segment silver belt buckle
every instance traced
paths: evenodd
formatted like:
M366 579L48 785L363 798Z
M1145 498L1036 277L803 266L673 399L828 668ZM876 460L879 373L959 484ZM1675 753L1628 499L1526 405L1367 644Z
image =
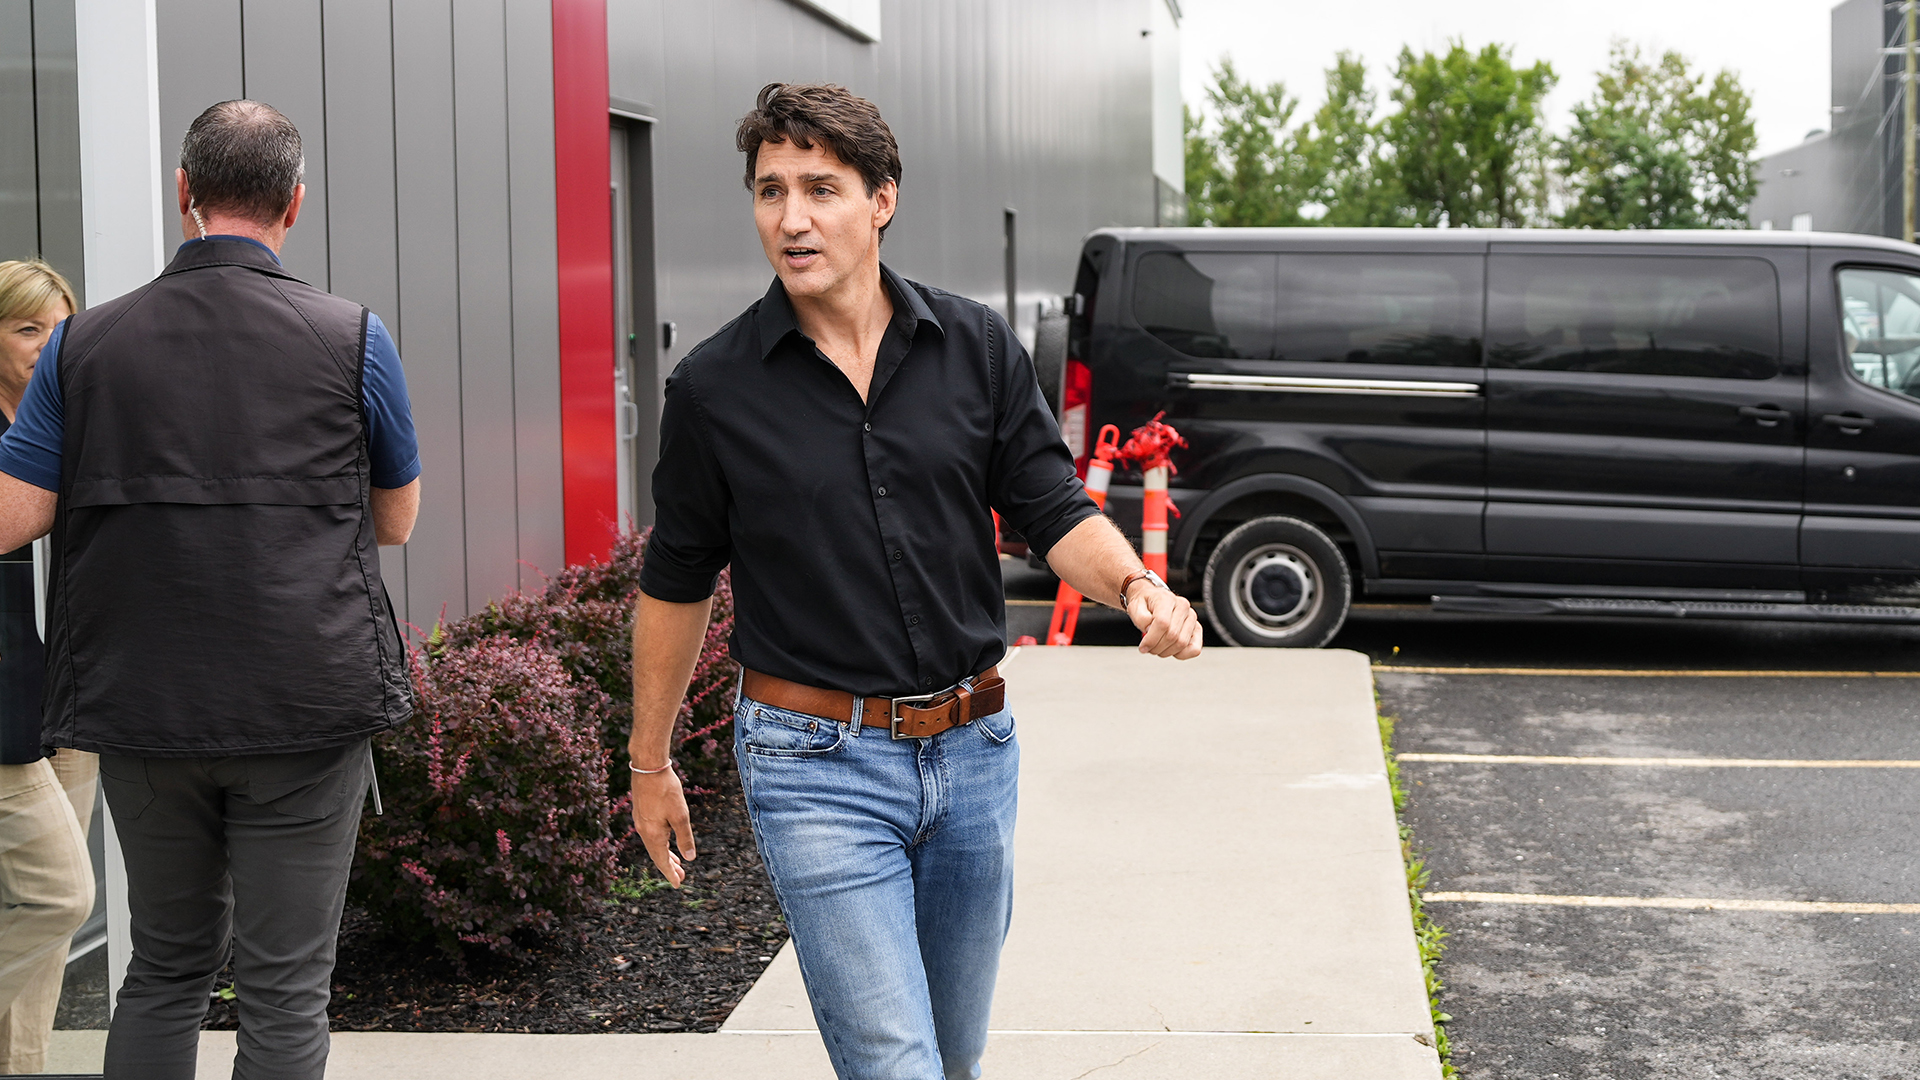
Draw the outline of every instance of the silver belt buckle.
M900 709L902 705L915 705L932 701L954 692L961 684L930 694L893 698L889 700L890 734L892 740L898 741L920 737L900 734L899 725L902 719Z

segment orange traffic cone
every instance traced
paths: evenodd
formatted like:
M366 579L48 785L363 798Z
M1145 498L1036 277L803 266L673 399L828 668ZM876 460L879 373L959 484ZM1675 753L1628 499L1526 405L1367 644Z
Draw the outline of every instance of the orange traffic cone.
M1142 534L1141 549L1143 566L1164 578L1168 571L1167 543L1169 510L1178 515L1168 493L1168 480L1173 469L1169 456L1173 449L1187 446L1186 440L1172 427L1162 422L1163 412L1156 415L1149 423L1134 431L1125 446L1120 449L1117 456L1140 464L1143 474Z
M1086 490L1097 505L1104 509L1113 472L1112 460L1119 450L1119 429L1113 425L1106 425L1099 432L1094 452L1087 463ZM1057 646L1071 645L1077 628L1077 621L1082 601L1082 595L1063 580L1058 589L1046 643Z

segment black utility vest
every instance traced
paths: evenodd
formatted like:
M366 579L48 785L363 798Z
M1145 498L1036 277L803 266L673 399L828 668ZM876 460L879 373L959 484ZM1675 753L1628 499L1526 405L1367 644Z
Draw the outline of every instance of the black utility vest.
M173 757L285 752L340 745L406 720L412 705L402 645L381 578L369 497L369 457L362 394L366 310L288 275L263 248L233 239L187 244L154 283L70 318L55 361L64 405L64 438L48 619L45 736L49 744L105 753Z

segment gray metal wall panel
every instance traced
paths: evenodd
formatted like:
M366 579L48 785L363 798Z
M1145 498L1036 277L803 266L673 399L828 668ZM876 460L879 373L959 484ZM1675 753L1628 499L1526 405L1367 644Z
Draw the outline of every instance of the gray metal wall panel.
M170 0L156 5L161 159L170 167L156 180L162 189L163 207L176 206L176 187L172 169L178 165L180 146L189 124L212 103L244 97L245 63L242 41L242 8L240 0Z
M34 0L34 50L40 256L65 275L84 307L86 301L81 212L75 13L73 0Z
M1153 224L1150 49L1143 36L1152 0L886 0L879 44L865 44L784 0L716 0L694 5L655 0L609 0L611 94L654 105L660 318L680 325L680 344L662 360L662 372L762 293L772 277L753 232L731 128L767 81L833 81L877 102L900 143L904 169L900 209L886 241L885 260L905 275L1005 308L1001 215L1009 205L1019 211L1017 326L1028 332L1041 297L1070 293L1082 237L1097 226Z
M455 0L453 25L454 123L460 303L460 376L468 609L473 610L518 586L515 493L514 389L508 186L508 157L504 14L500 0Z
M412 545L382 551L383 570L401 617L428 626L444 612L457 617L509 590L561 569L563 556L560 450L550 5L537 0L165 0L158 7L162 138L169 163L191 118L216 101L248 95L274 103L300 126L307 152L309 199L283 255L294 272L378 311L401 344L422 451L424 504ZM31 36L0 24L0 49L33 38L41 43L29 71L39 82L39 190L32 200L44 246L56 265L80 280L77 111L74 89L74 0L31 0L35 17ZM170 173L155 178L170 203L174 187Z
M390 35L392 16L390 0L327 0L323 13L323 49L325 61L327 144L335 148L324 160L328 191L326 226L330 289L371 308L397 337L401 332L395 197L393 61ZM410 621L406 570L408 548L382 548L382 574L401 620ZM314 217L303 227L314 228L323 223Z
M40 249L34 84L33 15L31 5L23 0L12 0L0 5L0 147L5 147L0 156L0 261L36 256Z
M302 215L310 227L290 230L280 255L284 266L293 273L318 287L329 288L328 243L327 121L321 0L245 0L243 19L244 96L275 106L300 130L306 163L306 192Z
M460 361L462 345L454 134L452 10L447 0L395 0L393 12L395 131L401 338L416 425L422 447L422 502L408 557L408 606L416 624L431 625L444 605L449 615L463 614L467 593Z
M553 88L552 19L548 5L510 2L506 6L507 114L512 286L513 394L520 585L537 586L541 573L553 574L564 564L559 372Z

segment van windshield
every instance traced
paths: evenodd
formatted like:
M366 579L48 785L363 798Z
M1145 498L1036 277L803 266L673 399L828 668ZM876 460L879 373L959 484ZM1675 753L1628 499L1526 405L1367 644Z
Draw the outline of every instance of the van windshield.
M1920 398L1920 279L1907 273L1850 268L1838 272L1843 342L1852 374L1870 385Z

